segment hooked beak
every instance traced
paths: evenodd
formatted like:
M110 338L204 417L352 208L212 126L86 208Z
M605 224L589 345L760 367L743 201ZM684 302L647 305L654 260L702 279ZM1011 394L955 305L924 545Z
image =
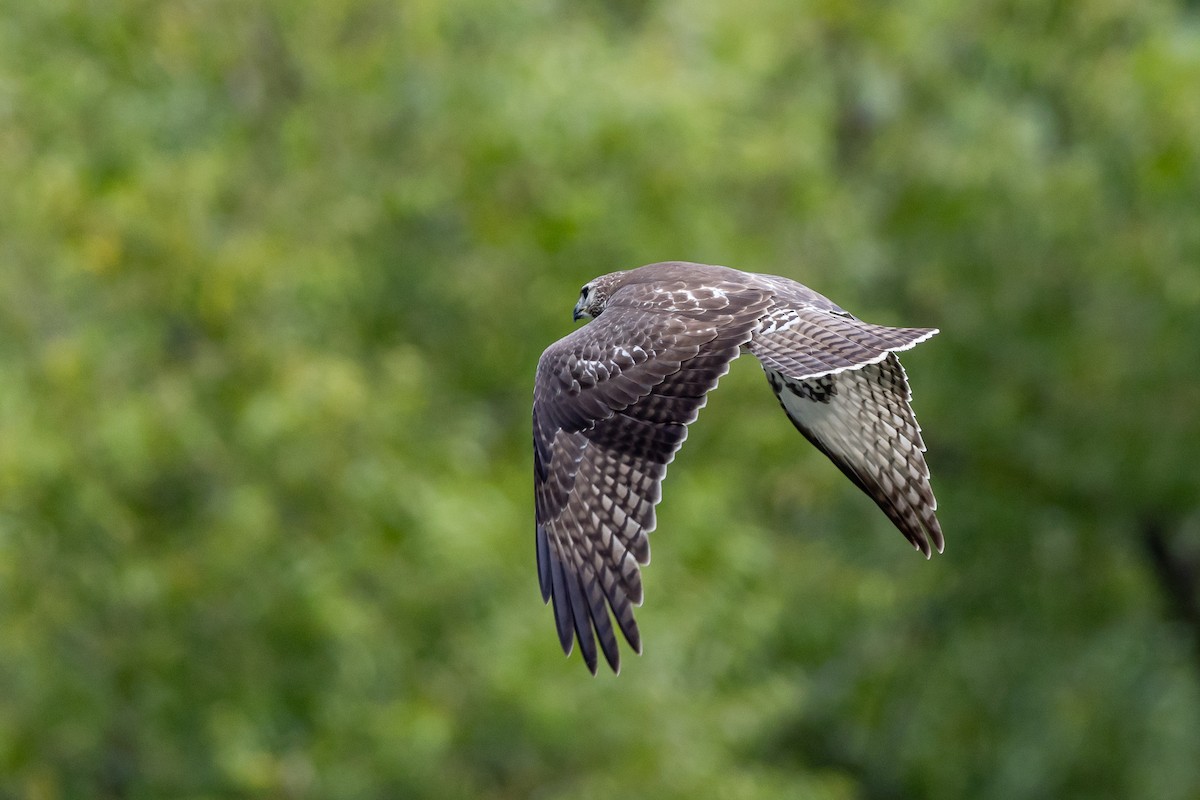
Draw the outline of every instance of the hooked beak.
M577 303L573 310L573 321L577 321L587 316L585 312L582 309L580 303Z

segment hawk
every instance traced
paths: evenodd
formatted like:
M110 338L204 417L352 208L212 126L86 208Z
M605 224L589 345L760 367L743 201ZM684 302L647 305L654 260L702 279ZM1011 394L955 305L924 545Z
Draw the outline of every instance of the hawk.
M662 479L710 391L741 351L757 357L783 409L798 430L881 508L905 537L928 558L932 547L942 552L944 544L906 376L895 353L931 338L937 329L884 327L865 323L807 287L787 278L689 262L664 262L604 275L584 284L573 317L595 320L547 347L537 365L533 409L537 569L543 601L552 602L560 643L568 656L576 639L588 668L596 674L597 642L613 672L619 672L619 655L613 620L635 652L641 653L641 639L632 609L644 600L639 567L650 562L648 534L654 529Z

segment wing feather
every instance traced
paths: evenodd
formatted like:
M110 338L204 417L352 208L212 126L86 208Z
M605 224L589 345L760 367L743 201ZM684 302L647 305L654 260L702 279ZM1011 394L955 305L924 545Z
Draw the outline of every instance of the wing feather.
M614 293L601 316L548 348L540 360L536 377L533 421L538 557L541 592L552 601L561 644L570 653L573 633L589 670L597 671L596 641L613 671L619 671L619 651L609 612L631 647L640 653L642 644L632 608L644 597L639 567L650 561L648 533L655 527L655 507L661 496L661 481L710 391L749 339L769 301L768 291L731 284L710 292L666 291L634 284Z
M935 513L937 505L929 481L929 471L924 458L924 445L910 402L911 396L904 372L896 356L889 352L882 361L834 374L799 381L766 367L768 378L785 411L798 430L838 466L849 479L870 496L909 541L929 558L932 546L940 553L944 547L943 535Z

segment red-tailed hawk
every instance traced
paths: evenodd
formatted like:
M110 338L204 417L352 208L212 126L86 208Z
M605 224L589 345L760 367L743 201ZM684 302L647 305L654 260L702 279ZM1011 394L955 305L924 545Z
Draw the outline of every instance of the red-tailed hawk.
M936 329L883 327L862 322L821 295L790 279L686 262L665 262L601 276L583 286L573 317L595 320L547 347L537 366L533 410L537 565L542 598L553 603L559 639L568 655L576 637L589 670L597 668L596 638L612 670L619 671L619 651L609 611L632 648L641 653L641 640L632 609L644 599L639 567L649 562L648 532L653 531L661 481L710 391L743 349L758 358L785 412L799 431L872 498L909 541L926 555L944 548L922 440L912 409L906 377L896 354L934 336Z

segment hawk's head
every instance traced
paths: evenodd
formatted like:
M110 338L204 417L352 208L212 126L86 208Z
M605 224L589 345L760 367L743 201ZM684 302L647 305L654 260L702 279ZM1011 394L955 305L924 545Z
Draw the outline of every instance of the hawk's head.
M582 318L594 318L600 315L606 307L616 282L624 273L623 271L605 275L594 279L583 286L578 300L573 311L573 319L577 321Z

